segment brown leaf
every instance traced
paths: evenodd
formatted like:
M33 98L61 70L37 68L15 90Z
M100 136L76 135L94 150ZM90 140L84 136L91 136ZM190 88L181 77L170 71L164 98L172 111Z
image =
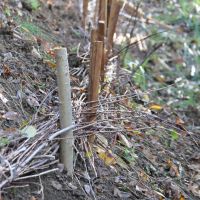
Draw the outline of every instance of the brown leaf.
M181 57L177 57L179 58L175 58L174 62L176 63L174 64L183 64L184 63L184 59Z
M181 194L179 200L185 200L185 196L184 198L183 194Z
M185 123L181 118L177 117L176 120L176 124L179 125L183 125Z
M31 196L30 200L38 200L35 198L37 197Z
M7 77L11 75L11 71L9 66L5 64L3 66L3 73L5 77Z
M45 63L51 68L56 68L56 63L53 62L49 60L44 60L44 64Z
M4 130L2 129L0 129L0 136L13 135L18 133L17 129L15 128L8 128Z
M127 120L125 120L124 122L123 120L124 126L124 127L127 131L132 132L134 131L134 129L131 122Z
M148 175L147 175L145 171L144 172L143 170L139 172L139 177L145 182L149 181L150 179Z
M168 159L167 164L169 168L169 172L172 177L176 177L180 176L180 174L177 166L170 160L169 161Z

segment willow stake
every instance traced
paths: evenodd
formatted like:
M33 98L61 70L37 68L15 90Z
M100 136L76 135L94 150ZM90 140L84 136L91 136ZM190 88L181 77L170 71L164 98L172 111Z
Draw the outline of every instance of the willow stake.
M60 101L60 116L61 128L63 129L71 125L72 125L72 112L71 97L70 76L69 71L68 56L66 48L58 48L56 52L57 75L57 80L59 97ZM63 163L65 168L67 171L69 176L72 176L73 172L73 145L74 143L73 132L74 131L70 130L61 135L62 139L60 143L60 157L61 163Z

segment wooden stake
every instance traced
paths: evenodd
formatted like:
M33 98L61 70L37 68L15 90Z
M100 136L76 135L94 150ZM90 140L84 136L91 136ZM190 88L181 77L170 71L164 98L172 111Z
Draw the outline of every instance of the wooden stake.
M98 21L104 21L105 23L105 31L107 27L107 14L108 0L100 0L99 7L99 16Z
M90 108L90 113L91 113L88 119L90 123L91 122L96 120L96 114L98 102L98 97L100 86L100 76L101 66L103 51L103 42L101 41L96 41L92 43L91 54L90 66L89 81L89 85L88 92L89 94L88 99L90 103L89 105L91 109ZM90 137L89 135L89 140L92 144L93 143L95 139L95 135L91 135Z
M96 29L92 29L91 32L91 47L92 49L93 42L97 41L98 39L98 30ZM93 52L91 50L90 48L90 52Z
M108 47L107 45L108 54L109 54L111 49L112 49L113 45L113 37L115 32L118 19L119 14L121 7L121 2L120 4L119 0L114 0L116 1L112 1L111 7L109 21L108 26L107 41L108 39L107 43Z
M60 118L61 128L63 129L71 125L72 125L72 112L71 97L70 76L69 71L68 56L66 48L58 48L56 52L57 75L57 80L59 97L60 101ZM74 143L73 132L74 131L70 130L68 131L62 135L62 139L60 143L60 159L62 164L63 162L64 166L64 167L67 171L68 175L71 176L73 175L73 147Z
M105 22L103 21L98 21L98 31L97 29L98 36L97 34L98 41L100 41L104 42L104 38L105 26Z
M112 3L112 0L108 0L107 5L107 28L108 26L110 16L110 12Z
M91 32L91 37L90 42L91 40L90 49L90 63L89 76L89 80L92 75L92 69L93 71L92 64L93 66L92 62L93 62L92 58L93 60L92 55L94 42L98 40L98 30L96 29L92 29ZM89 88L90 88L89 86L88 91L88 99L90 102L91 96L90 98L91 93Z
M98 40L103 42L103 52L102 56L101 69L101 82L104 82L104 78L105 68L104 70L105 66L105 58L104 54L105 48L105 40L104 42L105 36L104 38L105 32L105 22L103 21L99 21L98 24Z
M87 25L86 20L87 22L86 18L87 20L88 10L88 6L89 0L83 0L83 16L82 23L83 29L86 29L86 23Z
M98 16L99 11L98 13L99 9L99 5L101 0L96 0L96 3L94 11L93 22L93 27L96 27L97 26Z

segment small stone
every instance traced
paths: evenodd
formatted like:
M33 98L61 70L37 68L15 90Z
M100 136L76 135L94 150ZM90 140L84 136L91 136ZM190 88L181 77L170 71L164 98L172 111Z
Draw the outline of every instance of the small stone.
M13 56L11 52L7 52L9 53L5 53L3 54L4 58L4 62L11 59Z
M91 189L90 185L85 184L84 187L85 190L87 194L90 194L91 190Z
M62 190L62 186L59 182L55 181L51 181L51 183L52 187L56 189L57 190Z

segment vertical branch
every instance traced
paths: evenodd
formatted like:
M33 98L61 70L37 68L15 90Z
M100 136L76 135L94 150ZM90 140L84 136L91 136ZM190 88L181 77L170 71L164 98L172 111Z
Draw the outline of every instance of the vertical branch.
M100 0L99 7L99 16L98 21L104 21L105 23L105 27L107 27L107 12L108 0ZM106 28L105 29L106 31Z
M106 24L108 28L109 19L110 17L110 13L112 2L112 0L108 0L107 5L107 24Z
M93 43L94 42L98 40L98 33L97 29L92 29L91 32L91 45L90 43L92 49ZM91 53L91 48L90 51Z
M89 0L83 0L83 14L82 23L83 29L86 29L86 23L87 25L86 20L87 22L86 18L87 20L88 10L88 6Z
M99 11L98 13L99 9L99 5L101 0L96 0L95 11L94 9L93 23L93 27L96 27L98 18L98 15Z
M98 24L98 41L102 41L103 43L103 51L102 55L101 68L101 74L100 72L101 76L101 81L104 82L105 68L104 70L105 66L105 52L104 54L105 50L105 43L104 39L105 33L105 22L103 21L99 21Z
M66 48L58 48L56 52L57 73L57 78L58 90L60 102L60 116L61 128L65 128L71 125L72 125L72 112L71 97L70 76L69 71L68 56ZM73 145L74 143L73 132L74 131L70 130L63 134L63 138L60 143L60 157L61 161L64 165L64 166L68 173L68 175L72 176L73 172Z
M118 19L119 14L121 7L121 2L120 4L119 0L115 0L117 1L112 1L110 13L108 25L108 29L107 38L108 42L107 43L108 47L107 45L108 54L109 54L113 46L113 37L115 32Z
M89 105L90 107L90 115L88 120L91 122L96 120L96 114L98 102L98 97L100 86L100 78L101 64L103 52L103 42L101 41L96 41L92 43L91 54L90 69L89 86L88 90L89 94L88 99L90 103ZM92 143L93 143L95 139L95 135L91 135L88 140Z
M101 76L101 81L104 82L105 73L106 57L106 51L105 42L107 31L108 17L108 1L111 1L109 0L100 0L99 7L99 12L98 29L98 39L99 41L103 41L103 52L102 59Z
M104 43L104 38L105 26L105 22L103 21L98 21L98 31L97 29L98 35L98 39L99 41L103 41Z
M96 29L92 29L91 32L91 37L90 42L91 40L90 47L90 65L89 74L89 78L90 80L91 78L93 73L93 69L92 65L93 66L96 64L92 62L96 62L95 61L92 57L92 53L94 48L93 45L94 47L94 42L97 41L98 37L98 33ZM90 85L91 84L89 79L88 96L88 100L90 101L92 93L93 92L89 89L91 88Z

